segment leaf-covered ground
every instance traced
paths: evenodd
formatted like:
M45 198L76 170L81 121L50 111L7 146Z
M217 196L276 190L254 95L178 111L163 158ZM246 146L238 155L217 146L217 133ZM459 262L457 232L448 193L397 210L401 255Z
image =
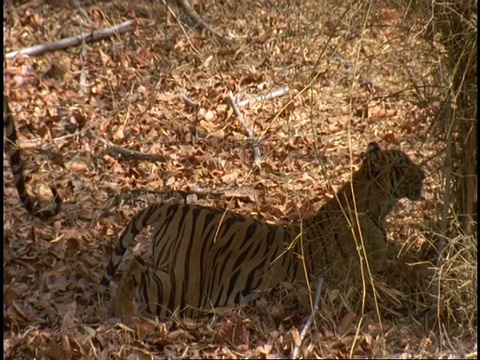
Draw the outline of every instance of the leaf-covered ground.
M290 357L296 347L301 357L476 357L476 257L467 252L447 270L458 271L446 287L435 271L435 251L443 194L441 171L444 145L433 121L444 95L441 70L442 51L423 40L424 23L406 19L403 13L386 2L246 1L196 2L195 8L212 27L238 45L230 48L208 33L199 31L178 7L159 1L80 2L92 22L88 23L80 10L60 1L38 1L4 3L4 43L5 53L133 20L130 30L101 41L32 57L20 56L6 60L5 89L17 124L32 193L48 202L48 185L56 185L65 202L62 213L49 222L30 217L19 202L8 161L4 155L4 357L8 359L59 358L141 359L171 357L262 358ZM357 167L369 141L377 141L383 148L400 148L425 167L425 201L414 203L403 200L389 220L390 245L401 254L411 254L436 274L421 284L385 285L384 291L400 306L362 312L348 307L348 294L331 291L326 283L317 319L301 343L299 335L309 314L296 304L295 290L286 285L245 308L221 309L204 318L160 321L142 312L122 322L112 317L110 302L95 308L87 304L96 288L119 233L135 212L152 202L176 197L183 201L227 208L271 222L295 222L310 215L328 200ZM259 143L262 159L260 166L254 166L253 149L244 126L228 104L229 91L239 100L249 100L287 86L287 95L239 107ZM122 148L156 156L153 162L118 154ZM442 302L436 300L437 293L463 287L467 290L447 293Z

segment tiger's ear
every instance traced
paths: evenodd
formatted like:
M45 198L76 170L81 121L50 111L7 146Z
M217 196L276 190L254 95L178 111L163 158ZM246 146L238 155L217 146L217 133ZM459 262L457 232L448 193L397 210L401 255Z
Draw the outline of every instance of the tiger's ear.
M373 155L380 151L380 149L379 145L375 142L370 142L367 147L366 153L365 156L365 165L367 169L368 174L373 178L375 178L380 174L382 170L381 168L381 164L377 163L378 159L379 158L375 156L371 156Z

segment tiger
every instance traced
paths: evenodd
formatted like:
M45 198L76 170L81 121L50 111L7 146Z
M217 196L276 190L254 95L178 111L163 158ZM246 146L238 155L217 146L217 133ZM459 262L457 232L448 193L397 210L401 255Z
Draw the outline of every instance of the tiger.
M168 318L178 311L186 316L195 317L204 309L250 303L257 290L270 288L283 282L309 282L321 276L332 283L351 273L358 274L368 265L371 271L376 271L374 266L384 254L387 244L385 221L399 200L405 198L415 201L423 199L422 191L425 173L401 150L381 150L377 142L370 142L367 147L361 166L331 199L312 216L294 225L271 224L229 211L199 205L176 203L155 203L138 212L130 221L121 234L94 297L97 301L104 296L127 249L132 248L136 235L148 226L152 226L152 264L148 265L141 257L135 256L120 279L114 302L114 315L122 318L132 313L134 299L146 305L148 311L162 318Z
M54 199L55 207L41 208L35 198L31 196L26 192L25 185L25 180L23 172L23 167L14 119L10 109L6 95L4 93L4 111L3 115L4 119L4 128L5 136L4 143L5 153L7 154L12 170L17 191L20 199L27 211L32 215L44 220L52 217L58 214L61 210L62 204L62 200L55 187L49 186Z

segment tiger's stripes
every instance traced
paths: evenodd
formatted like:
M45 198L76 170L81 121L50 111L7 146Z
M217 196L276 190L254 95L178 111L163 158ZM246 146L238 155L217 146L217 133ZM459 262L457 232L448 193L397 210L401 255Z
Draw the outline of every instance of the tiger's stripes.
M151 283L148 288L157 288L167 304L165 308L160 304L156 304L153 312L165 315L168 309L174 309L177 304L182 307L189 305L198 308L208 308L225 304L248 302L251 289L263 288L287 279L293 281L298 275L299 267L292 264L297 261L293 252L286 250L298 234L294 229L283 226L269 224L228 211L195 205L172 203L159 203L148 207L136 215L122 233L108 266L107 273L101 282L99 292L105 292L127 248L131 248L135 237L141 230L150 225L154 226L153 247L154 269L149 276L141 277L135 281L140 283L143 277ZM247 261L250 272L242 271L242 265ZM138 259L132 263L138 268ZM290 274L286 269L294 269ZM204 291L191 291L198 288ZM266 246L270 251L263 251ZM158 282L158 278L166 280ZM123 289L131 289L129 285Z
M117 316L126 316L132 309L132 301L134 297L148 305L150 311L162 317L168 316L177 309L185 309L185 315L196 315L198 309L230 305L249 301L255 289L264 289L284 281L305 281L307 276L313 279L321 275L332 281L346 277L349 272L358 275L360 266L367 256L372 260L372 267L381 257L386 245L385 219L400 198L421 199L424 174L420 167L412 162L404 152L397 150L381 150L376 143L370 143L361 167L337 193L335 198L326 203L312 218L305 220L299 227L265 223L233 212L195 205L163 203L154 204L139 212L129 223L122 233L98 289L97 296L102 296L106 291L127 249L132 248L135 236L147 226L153 226L152 265L148 267L140 257L134 259L120 281L115 302L115 312ZM358 247L364 248L364 256L358 256Z
M46 219L54 216L60 212L62 204L62 200L57 191L54 187L50 187L55 201L55 207L51 209L44 209L39 207L36 200L26 192L25 185L25 181L23 173L23 164L21 158L16 129L12 113L9 106L7 97L4 94L4 108L3 112L5 137L4 142L5 151L9 159L13 174L16 187L21 201L29 213L42 219Z

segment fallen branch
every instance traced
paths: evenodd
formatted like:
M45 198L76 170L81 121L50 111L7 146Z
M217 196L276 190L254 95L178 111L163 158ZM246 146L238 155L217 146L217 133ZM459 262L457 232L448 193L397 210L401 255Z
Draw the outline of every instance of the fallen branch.
M240 121L243 125L245 129L250 142L253 149L254 155L254 165L260 166L261 162L261 153L259 147L259 142L254 136L253 130L250 127L244 118L237 105L236 100L232 92L229 92L228 96L229 104L232 108Z
M311 314L302 330L301 334L300 335L300 344L293 349L291 358L293 359L297 359L299 350L304 338L312 323L318 310L319 306L320 297L324 279L321 275L318 279L316 286L315 296L313 308Z
M258 101L270 100L279 97L286 95L289 91L289 87L288 86L284 86L280 88L272 91L264 95L260 95L255 97L251 99L242 100L237 102L237 105L240 107L250 104L250 105Z
M178 5L195 24L195 25L208 32L215 36L219 40L226 45L233 47L236 47L236 44L231 40L223 36L218 33L207 23L202 19L191 5L189 0L177 0Z
M50 51L54 51L68 48L69 47L76 46L84 42L89 42L101 40L113 36L113 35L127 31L129 27L134 23L130 20L109 28L100 29L91 33L85 33L75 36L57 41L52 43L39 45L7 53L5 58L13 58L21 54L30 56L39 55Z
M148 161L157 162L165 162L165 158L163 155L157 154L142 153L137 151L132 150L121 147L114 146L109 149L110 154L115 157L119 157L119 154L126 159L132 159Z
M117 146L104 139L99 137L91 132L92 136L106 145L108 149L110 155L116 158L122 157L126 159L131 159L147 161L158 162L165 162L165 156L158 154L154 154L144 153Z

